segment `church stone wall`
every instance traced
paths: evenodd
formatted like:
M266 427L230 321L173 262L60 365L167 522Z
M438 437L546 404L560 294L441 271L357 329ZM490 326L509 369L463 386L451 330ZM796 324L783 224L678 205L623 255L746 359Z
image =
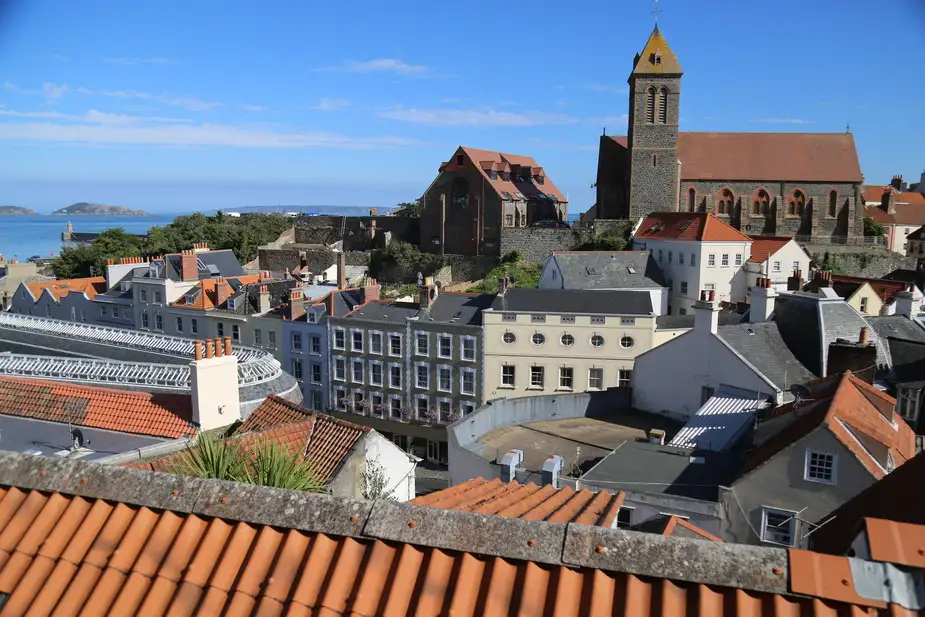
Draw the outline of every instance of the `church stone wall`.
M680 187L680 210L685 211L689 210L688 191L693 187L697 192L696 206L714 214L734 227L748 233L787 236L812 236L824 239L863 235L862 208L857 207L857 185L848 183L729 182L713 181L709 182L682 180ZM809 211L802 217L788 215L788 204L794 190L801 190L807 196ZM720 214L715 210L720 193L725 189L731 190L736 199L736 206L730 214ZM770 210L766 216L752 214L754 196L763 188L771 198ZM837 215L833 217L828 216L829 191L837 190L839 197Z
M679 77L639 76L632 80L630 98L630 132L628 144L630 148L630 211L633 218L643 217L653 212L674 210L677 202L678 168L677 140L678 134L681 81ZM664 87L668 89L668 103L665 123L646 123L646 90L651 86L658 90Z

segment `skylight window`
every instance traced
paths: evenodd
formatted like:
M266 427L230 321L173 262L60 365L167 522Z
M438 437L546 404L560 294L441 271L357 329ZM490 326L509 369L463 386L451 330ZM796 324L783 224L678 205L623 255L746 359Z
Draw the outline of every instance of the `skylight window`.
M678 229L683 232L684 231L689 227L691 223L690 221L682 222Z
M636 274L637 272L636 267L632 265L628 265L627 268L629 274Z

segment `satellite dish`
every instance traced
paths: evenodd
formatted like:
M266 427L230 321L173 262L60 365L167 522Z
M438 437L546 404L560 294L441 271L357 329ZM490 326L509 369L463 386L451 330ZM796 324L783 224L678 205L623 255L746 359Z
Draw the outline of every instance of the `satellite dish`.
M72 428L70 432L71 436L72 445L73 449L81 449L84 445L84 437L81 431L76 428Z
M806 386L801 384L793 384L789 389L790 393L798 400L803 400L807 399L811 397L811 393L810 389Z

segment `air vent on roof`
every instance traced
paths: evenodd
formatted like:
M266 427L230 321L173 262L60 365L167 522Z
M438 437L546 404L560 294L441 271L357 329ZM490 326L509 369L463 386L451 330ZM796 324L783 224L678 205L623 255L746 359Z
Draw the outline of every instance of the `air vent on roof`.
M627 271L628 269L629 274L636 274L637 272L636 268L632 265L628 265L630 266L627 266Z
M598 275L599 273L594 266L586 266L586 271L588 275Z
M220 272L217 266L213 264L209 264L206 269L212 276L216 276L220 274Z
M458 321L461 317L462 316L462 312L456 312L452 318L451 319L452 322Z
M746 332L750 335L755 335L755 330L751 328L745 328Z

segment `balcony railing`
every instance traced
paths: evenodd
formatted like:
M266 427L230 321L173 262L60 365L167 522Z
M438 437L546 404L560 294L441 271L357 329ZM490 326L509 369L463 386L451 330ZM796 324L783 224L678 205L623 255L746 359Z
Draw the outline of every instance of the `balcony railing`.
M190 388L190 372L188 366L153 363L141 363L118 361L14 354L0 357L0 374L40 377L75 381L117 384L122 383L172 388ZM192 360L194 352L194 340L129 330L2 312L0 316L0 329L11 329L158 353ZM238 360L239 386L262 383L276 379L282 372L280 364L273 356L261 350L236 346L234 353Z

